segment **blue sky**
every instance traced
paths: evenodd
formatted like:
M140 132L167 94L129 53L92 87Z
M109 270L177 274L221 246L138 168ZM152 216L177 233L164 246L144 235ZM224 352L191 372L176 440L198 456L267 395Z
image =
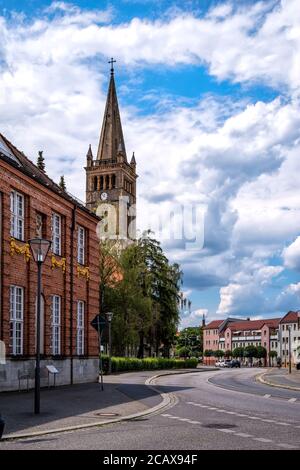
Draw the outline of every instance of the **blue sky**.
M234 1L214 0L160 1L156 0L84 1L40 1L0 0L0 32L3 39L0 50L0 130L34 160L38 150L44 149L49 175L57 180L64 173L70 191L83 199L85 182L83 167L88 143L96 151L109 77L108 57L117 57L116 78L127 152L136 151L138 170L138 216L141 230L147 225L146 215L159 215L166 230L168 226L168 215L174 205L196 205L204 209L204 246L191 253L184 244L162 239L170 259L181 264L184 271L184 292L192 301L192 312L184 315L182 326L197 324L204 312L209 319L231 316L278 316L289 309L299 309L300 237L300 195L295 175L299 172L300 128L299 98L300 82L300 41L299 37L300 15L296 0Z

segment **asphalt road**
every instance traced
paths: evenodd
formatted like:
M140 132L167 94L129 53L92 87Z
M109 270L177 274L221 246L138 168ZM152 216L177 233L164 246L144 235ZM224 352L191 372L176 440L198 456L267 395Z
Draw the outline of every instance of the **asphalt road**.
M206 372L167 376L159 379L158 384L164 392L171 391L179 400L173 407L158 414L145 417L138 420L111 425L101 428L72 432L10 442L0 443L0 450L11 449L56 449L155 450L230 449L234 450L247 449L285 450L290 449L300 449L300 393L258 384L254 380L254 376L262 370L254 369L238 369L213 372Z

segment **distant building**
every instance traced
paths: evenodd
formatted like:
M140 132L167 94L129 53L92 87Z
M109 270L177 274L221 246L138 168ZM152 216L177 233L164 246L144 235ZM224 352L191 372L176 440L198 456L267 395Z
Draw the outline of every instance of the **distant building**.
M284 365L287 365L289 358L289 346L291 349L292 364L298 363L300 360L300 311L289 311L280 321L279 325L280 335L280 346L279 355L282 359ZM289 345L289 336L291 339L291 345Z
M220 350L224 351L228 350L232 351L236 348L250 346L262 346L267 350L266 364L271 365L272 361L270 355L270 351L276 351L278 357L280 357L286 366L288 362L289 352L289 326L291 329L291 340L292 366L300 361L300 322L300 313L290 311L282 319L278 318L257 320L228 318L224 320L215 320L206 325L203 329L203 349L215 351ZM213 359L216 357L212 354Z

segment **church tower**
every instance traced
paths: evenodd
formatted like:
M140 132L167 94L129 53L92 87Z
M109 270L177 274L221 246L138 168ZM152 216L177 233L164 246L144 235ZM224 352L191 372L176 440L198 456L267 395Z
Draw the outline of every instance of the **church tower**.
M128 163L119 109L114 76L114 69L113 65L115 61L111 59L110 81L100 137L96 158L94 159L91 146L89 147L86 159L86 204L89 209L96 212L99 205L110 204L114 205L118 214L116 225L117 236L121 232L120 227L120 207L125 208L127 221L127 226L131 225L131 238L133 233L135 238L135 215L136 193L136 161L133 153L130 163Z

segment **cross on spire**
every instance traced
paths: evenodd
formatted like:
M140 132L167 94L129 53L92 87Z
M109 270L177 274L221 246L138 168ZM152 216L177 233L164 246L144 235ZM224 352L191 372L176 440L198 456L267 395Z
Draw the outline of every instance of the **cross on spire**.
M112 76L114 73L114 68L113 64L117 61L112 58L107 62L110 64L111 64L111 70L110 68L111 74Z

